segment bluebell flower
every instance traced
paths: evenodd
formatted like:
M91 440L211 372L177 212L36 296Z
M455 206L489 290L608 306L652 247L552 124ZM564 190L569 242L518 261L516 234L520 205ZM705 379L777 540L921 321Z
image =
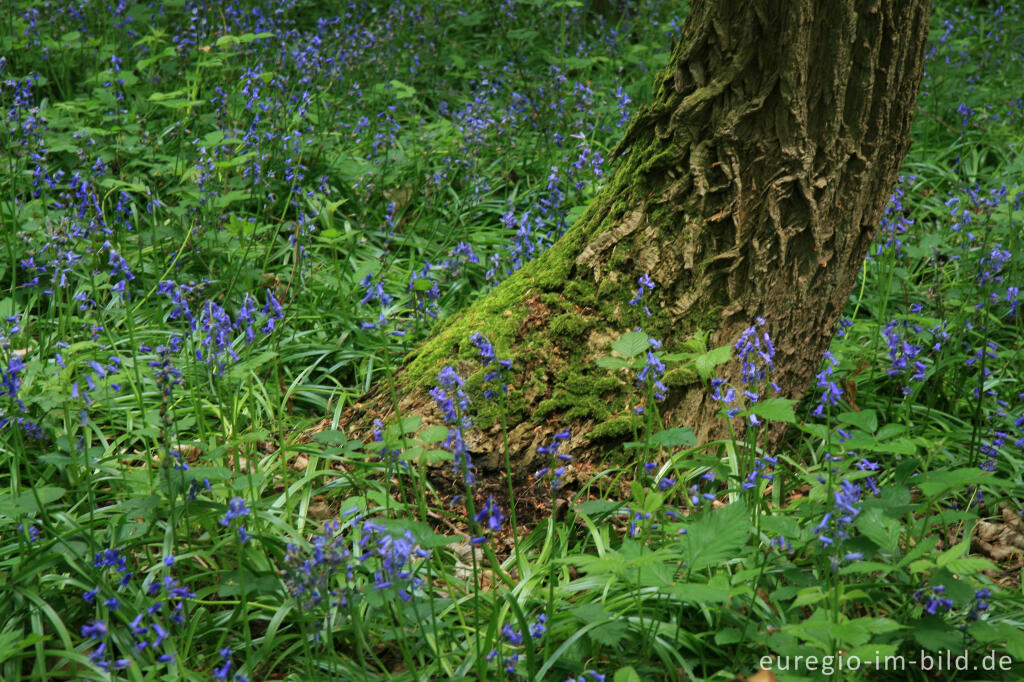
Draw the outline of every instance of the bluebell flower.
M661 380L664 374L666 368L664 364L652 351L648 350L646 356L646 360L644 365L638 373L636 381L637 387L642 389L651 391L655 400L658 401L664 400L667 394L667 388ZM656 341L654 338L649 341Z
M474 520L478 523L485 523L488 531L493 533L500 530L504 520L504 516L500 508L494 502L491 496L485 506L474 516Z
M924 603L924 611L933 615L938 615L950 611L954 605L953 601L943 596L946 589L944 585L937 585L930 588L926 587L918 590L913 594L913 598L920 603Z
M471 427L471 421L466 414L469 404L469 400L463 389L464 382L451 366L447 366L437 375L438 385L431 390L430 394L441 411L445 422L449 427L448 436L441 446L453 453L453 461L454 473L463 475L466 484L472 484L475 477L473 464L463 434L464 430Z
M251 512L246 506L243 498L235 496L228 502L228 508L225 514L218 522L223 526L229 526L234 519L245 517Z
M822 393L817 405L813 411L814 416L821 418L825 413L826 406L834 406L839 404L839 400L843 393L842 389L832 380L833 370L839 363L827 349L824 354L824 358L825 362L824 367L817 375L817 386L823 389Z

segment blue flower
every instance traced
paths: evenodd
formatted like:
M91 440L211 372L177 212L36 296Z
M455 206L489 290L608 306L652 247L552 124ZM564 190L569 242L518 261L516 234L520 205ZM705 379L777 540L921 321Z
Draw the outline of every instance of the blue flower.
M219 523L224 526L229 526L234 519L245 517L251 512L245 505L243 497L234 497L229 501L227 511L224 516L220 519Z

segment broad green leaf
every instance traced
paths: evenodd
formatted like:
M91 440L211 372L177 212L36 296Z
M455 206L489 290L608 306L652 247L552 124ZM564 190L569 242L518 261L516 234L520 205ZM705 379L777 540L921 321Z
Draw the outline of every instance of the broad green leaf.
M776 397L752 404L750 408L750 412L769 420L786 423L794 423L796 420L793 406L798 402L791 399Z
M730 597L730 593L726 590L699 583L680 583L672 586L667 592L681 601L699 604L724 603L728 601Z
M0 512L12 517L17 516L21 513L36 513L40 511L38 502L45 506L63 497L67 490L54 486L41 486L33 490L25 490L15 497L8 494L0 495Z
M792 607L804 606L816 603L822 601L826 596L822 588L818 586L801 589L792 603Z
M436 425L425 428L419 435L420 440L425 444L431 444L443 441L448 437L449 431L449 427L441 425Z
M606 356L596 360L596 364L600 367L611 370L617 370L627 366L631 363L626 359L612 356Z
M686 566L692 571L700 571L739 557L742 549L749 540L750 524L746 508L740 501L721 508L713 510L707 515L687 527L687 533L681 537L679 543Z
M956 651L962 649L963 641L963 633L946 622L941 618L934 616L926 616L916 621L906 623L916 642L926 649L933 652Z
M714 376L716 367L729 361L732 356L732 347L729 345L718 347L707 352L696 356L694 359L694 364L698 373L705 382Z
M893 552L897 550L902 531L902 525L896 520L885 516L880 508L872 508L864 511L856 520L856 526L862 533L880 547L889 552Z
M635 669L631 666L626 666L617 670L614 675L613 682L641 682L641 678Z
M638 356L650 348L650 344L648 340L648 336L642 332L636 331L632 331L626 333L612 344L612 348L619 353L627 358L632 358Z
M313 435L312 439L325 444L345 444L348 440L347 436L342 431L336 430L328 430Z
M1003 487L1013 485L1012 481L999 477L995 477L988 473L976 468L961 468L963 469L933 471L916 480L918 489L925 495L929 497L937 495L948 490L959 490L967 486L984 484L990 486L996 486Z
M651 444L659 446L670 447L692 447L697 445L697 440L693 431L688 427L674 427L657 432L650 437Z
M868 433L874 433L877 429L878 422L876 410L871 409L866 409L859 412L843 412L836 416L837 423L845 424L857 427Z

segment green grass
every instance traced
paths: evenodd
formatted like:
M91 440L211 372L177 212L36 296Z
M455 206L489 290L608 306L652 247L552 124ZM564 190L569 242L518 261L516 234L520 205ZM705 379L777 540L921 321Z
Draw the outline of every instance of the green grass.
M698 446L686 426L658 423L654 363L631 399L646 417L608 423L634 438L600 470L560 458L561 439L537 454L539 476L514 484L481 469L476 485L443 486L427 471L464 458L452 429L481 410L504 427L530 383L502 390L504 349L466 386L449 374L433 423L409 414L360 443L339 421L367 389L382 384L435 325L549 247L593 198L630 113L650 96L650 74L664 64L684 15L674 3L356 3L344 7L307 0L252 0L215 6L184 1L128 5L10 1L0 11L0 103L3 107L0 235L0 676L3 680L444 679L732 680L771 663L779 679L935 679L927 664L966 652L972 670L944 673L949 680L1024 678L1024 598L1020 582L1024 455L1021 203L1024 34L1021 8L937 4L911 153L818 381L803 404L771 393L760 331L731 348L660 348L654 356L676 368L675 381L713 380L716 366L747 356L759 367L723 410L791 424L791 436L777 452L763 452L755 425L725 441ZM625 334L601 365L632 383L652 348L646 334Z

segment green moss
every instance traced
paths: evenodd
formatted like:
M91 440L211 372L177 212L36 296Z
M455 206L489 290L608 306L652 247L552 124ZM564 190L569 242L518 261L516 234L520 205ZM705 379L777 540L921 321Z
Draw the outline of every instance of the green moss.
M553 318L549 324L551 333L557 336L572 340L580 338L595 326L595 321L591 318L572 313L567 313Z
M608 404L596 396L589 396L585 398L574 400L571 407L565 414L564 420L571 421L575 419L593 419L598 421L607 419L611 414Z
M631 416L625 415L610 419L599 424L589 433L587 437L592 440L611 439L618 439L633 433L633 420Z
M687 386L698 383L700 381L698 373L691 367L687 366L668 371L663 377L662 381L666 386L673 387Z
M604 301L608 300L616 296L619 292L621 288L619 285L607 279L602 280L598 288L597 296L599 300Z
M589 377L578 374L574 374L561 380L565 385L568 391L577 395L583 395L590 394L599 395L620 390L622 387L622 382L617 378L613 376Z
M541 401L534 412L533 419L535 423L548 415L565 409L572 405L573 401L572 397L565 392L561 392L551 398Z
M566 284L564 291L566 298L583 307L596 307L597 303L594 288L589 284L574 280Z

